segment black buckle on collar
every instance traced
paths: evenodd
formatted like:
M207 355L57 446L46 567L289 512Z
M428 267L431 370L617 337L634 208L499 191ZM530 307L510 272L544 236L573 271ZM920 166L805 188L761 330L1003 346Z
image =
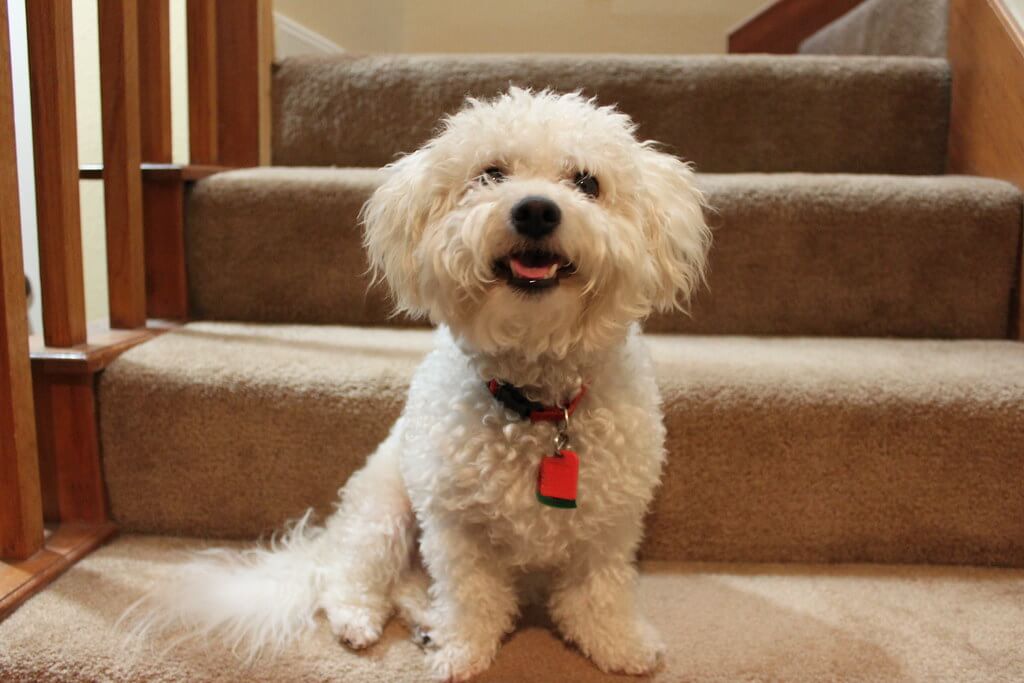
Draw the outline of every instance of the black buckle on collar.
M501 383L496 380L491 380L487 385L491 394L508 409L520 415L521 419L529 419L533 412L545 410L545 405L528 399L513 385Z

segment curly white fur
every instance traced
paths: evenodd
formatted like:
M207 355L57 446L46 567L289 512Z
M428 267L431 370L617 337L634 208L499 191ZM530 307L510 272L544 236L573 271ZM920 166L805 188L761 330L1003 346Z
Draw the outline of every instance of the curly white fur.
M634 606L635 553L642 536L642 521L660 477L665 450L660 398L636 323L654 310L681 307L702 279L710 235L689 166L635 138L635 126L626 115L578 95L513 89L492 101L470 100L427 145L390 166L390 176L364 207L365 241L373 268L391 289L398 309L438 323L437 346L415 373L405 409L386 440L342 490L339 508L321 529L301 524L272 549L200 557L185 568L185 582L147 597L136 612L138 629L184 623L190 633L221 634L250 657L282 646L311 626L313 613L321 608L337 637L356 649L375 642L396 606L429 637L428 663L440 679L463 680L487 668L518 614L517 580L537 570L550 577L550 613L560 632L605 670L641 674L654 669L664 647ZM556 426L520 420L493 399L483 381L493 377L517 385L533 400L560 404L586 383L590 390L571 423L572 445L580 455L579 508L572 510L545 508L535 497L538 461L551 452ZM523 295L495 274L494 263L525 244L510 224L510 207L527 195L541 195L558 203L563 220L544 246L569 258L575 272L544 292ZM600 195L588 197L572 181L583 170L600 180ZM481 171L495 165L505 170L505 182L484 182ZM418 551L430 579L418 574L412 556Z

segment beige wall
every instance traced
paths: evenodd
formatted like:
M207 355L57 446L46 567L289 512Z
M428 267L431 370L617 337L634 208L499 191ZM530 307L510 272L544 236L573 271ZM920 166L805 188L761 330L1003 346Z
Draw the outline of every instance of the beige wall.
M275 10L333 41L346 50L358 52L582 52L665 53L704 53L725 52L725 36L731 27L769 3L765 0L344 0L275 0Z

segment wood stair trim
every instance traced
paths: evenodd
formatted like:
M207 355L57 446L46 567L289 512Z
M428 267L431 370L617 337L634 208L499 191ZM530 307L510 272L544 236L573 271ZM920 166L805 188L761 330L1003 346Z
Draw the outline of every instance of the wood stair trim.
M731 30L727 36L728 53L754 53L787 54L797 53L802 42L819 30L861 4L865 0L778 0Z
M165 181L169 182L176 181L190 182L202 179L214 174L232 169L228 166L163 163L141 163L141 169L144 180ZM79 169L79 179L84 180L103 180L103 164L80 164Z
M47 531L44 547L26 560L15 562L0 562L0 622L7 617L29 598L43 589L79 560L111 538L117 532L114 523L106 522L98 524L63 523Z
M951 173L989 176L1007 180L1024 189L1024 87L1006 87L1010 84L1024 84L1024 30L1001 0L951 0L949 51L948 55L952 69L952 101L949 146Z
M1024 39L1024 29L1003 0L951 0L948 52L952 73L952 84L949 141L949 173L986 176L1002 179L1024 188L1024 85ZM1018 267L1016 301L1010 312L1011 336L1024 341L1024 268ZM1024 260L1024 238L1018 252L1019 263Z
M29 349L33 367L48 374L89 374L101 371L120 355L126 351L159 335L177 326L176 322L150 319L147 323L147 327L127 330L98 326L90 329L87 343L69 347L48 347L41 336L37 335L30 336Z

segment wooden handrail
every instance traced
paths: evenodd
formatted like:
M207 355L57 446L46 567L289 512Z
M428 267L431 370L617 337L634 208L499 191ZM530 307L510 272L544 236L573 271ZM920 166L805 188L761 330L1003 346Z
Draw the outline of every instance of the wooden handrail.
M15 139L7 3L0 3L0 492L0 558L24 559L36 552L43 544L43 520L30 372L28 361L27 318L15 153Z
M728 36L728 53L764 53L787 54L798 52L801 43L820 29L859 5L864 0L778 0L733 29Z
M138 41L141 126L141 150L143 162L172 163L171 81L170 64L170 21L169 0L138 0Z
M98 0L100 70L104 169L104 197L106 216L106 244L109 312L111 326L117 328L132 328L144 326L146 321L144 255L142 216L141 151L137 4L135 0Z
M71 0L48 0L25 3L32 107L33 134L43 329L47 344L53 346L70 346L86 342L86 326L79 197Z

